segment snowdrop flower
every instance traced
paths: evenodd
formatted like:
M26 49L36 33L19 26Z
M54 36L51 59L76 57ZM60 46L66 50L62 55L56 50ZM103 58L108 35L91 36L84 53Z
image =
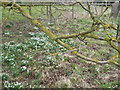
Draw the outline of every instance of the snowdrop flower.
M25 66L23 66L21 67L22 71L28 70L27 69L27 67Z
M35 31L36 30L40 29L38 27L34 27Z

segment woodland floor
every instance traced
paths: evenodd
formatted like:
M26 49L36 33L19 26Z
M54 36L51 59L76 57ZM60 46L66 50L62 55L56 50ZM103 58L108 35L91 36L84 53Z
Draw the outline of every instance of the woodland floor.
M2 56L3 60L2 61L2 71L3 87L7 88L11 87L22 88L20 87L26 88L30 87L35 88L116 88L120 85L120 81L118 81L118 74L119 70L117 66L110 64L105 64L103 65L90 62L88 62L80 58L78 58L72 55L63 47L59 45L55 42L53 41L36 27L32 25L30 21L26 19L21 19L19 20L7 20L3 21L3 27L2 25L3 30L2 45L3 49ZM79 48L79 52L84 55L89 57L96 58L100 60L106 60L110 58L112 56L116 54L115 50L112 49L106 42L98 41L97 41L93 39L86 39L87 43L87 46L84 42L77 40L79 39L72 38L74 39L62 40L65 42L76 48ZM75 19L69 19L63 23L59 24L54 23L50 24L46 22L43 23L46 27L47 28L55 34L57 35L66 34L76 33L86 31L88 30L92 23L90 19L85 17L81 17L83 18ZM97 35L105 36L104 30L100 30L102 31L93 33ZM113 31L109 32L113 35L116 33ZM54 56L51 55L54 53L59 53Z

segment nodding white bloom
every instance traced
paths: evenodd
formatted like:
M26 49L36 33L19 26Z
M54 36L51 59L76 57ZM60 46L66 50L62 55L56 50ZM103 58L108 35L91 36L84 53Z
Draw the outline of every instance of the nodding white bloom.
M7 81L5 81L4 86L6 88L23 88L23 87L22 83L16 82L11 82L11 83Z
M10 35L10 32L5 32L4 34L6 35Z
M23 66L21 67L22 71L28 70L27 69L27 67L25 66Z
M38 27L34 27L35 31L36 30L40 29Z
M31 32L28 33L31 35L35 35L35 33Z
M26 60L22 60L22 62L26 64L27 63L29 62Z
M31 37L32 40L36 40L39 41L41 39L37 37Z

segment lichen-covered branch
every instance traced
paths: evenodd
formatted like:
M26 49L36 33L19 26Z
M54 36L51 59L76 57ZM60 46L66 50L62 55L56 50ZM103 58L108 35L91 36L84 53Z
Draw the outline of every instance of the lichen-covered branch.
M93 23L93 25L91 26L91 30L85 32L75 33L74 34L70 34L70 35L61 35L61 36L57 36L57 38L56 39L67 39L67 38L74 38L74 37L78 37L78 36L84 36L95 31L98 31L99 30L99 24L97 25L97 23ZM97 26L96 25L97 25Z
M109 38L105 38L92 34L88 34L82 35L84 34L73 33L75 34L65 35L57 36L56 40L57 39L63 39L74 38L80 36L81 37L92 38L97 40L108 41L106 42L110 41L118 43L120 43L120 42L116 41L118 40L114 38L115 39Z
M118 46L114 45L114 44L111 40L107 42L109 43L109 45L120 53L120 48Z
M83 6L81 2L76 2L79 3L80 6L86 11L90 14L91 18L93 21L94 22L101 24L104 28L111 28L115 30L120 31L120 29L116 28L118 27L111 24L107 24L104 22L103 22L98 18L94 17L94 16L91 11L90 6L89 2L88 4L87 2L88 8L88 9Z
M29 15L26 11L21 8L22 7L17 4L13 3L12 2L12 6L16 9L24 16L29 19L32 23L38 27L39 27L39 31L40 30L47 34L50 38L50 39L54 40L59 44L66 48L66 49L71 50L71 52L72 54L77 56L85 60L90 61L97 63L103 64L108 63L112 63L116 65L120 65L119 64L116 60L112 60L118 57L116 56L115 55L112 59L105 61L101 61L96 59L85 57L87 56L82 55L76 51L73 49L75 48L73 48L69 45L65 43L60 40L60 36L59 39L57 36L47 29L46 29L44 25L42 25L42 23L37 20L31 18L33 17ZM89 33L94 31L95 30L97 29L93 28L91 31L86 33L86 32L83 34L81 34L83 37L85 34L87 38L87 36L90 37L90 35L87 35ZM81 35L79 34L81 33L77 34L78 35L74 34L69 36L65 36L68 38L68 37L72 37L76 36L74 37ZM7 4L7 2L3 2L2 4L5 5L3 4ZM103 23L99 21L100 22L96 21L95 22L99 23ZM100 37L95 37L98 38ZM92 35L91 37L93 37Z

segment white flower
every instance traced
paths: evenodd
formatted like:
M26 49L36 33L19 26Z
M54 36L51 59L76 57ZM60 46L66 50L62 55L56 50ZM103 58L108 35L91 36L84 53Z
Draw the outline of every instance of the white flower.
M31 35L35 35L35 33L31 32L28 33Z
M37 41L41 39L37 37L31 37L32 40L37 40Z
M10 35L10 32L5 32L4 34L6 35Z
M21 67L22 71L28 70L27 69L27 67L25 66L23 66Z
M40 29L38 27L34 27L35 31L36 30Z

